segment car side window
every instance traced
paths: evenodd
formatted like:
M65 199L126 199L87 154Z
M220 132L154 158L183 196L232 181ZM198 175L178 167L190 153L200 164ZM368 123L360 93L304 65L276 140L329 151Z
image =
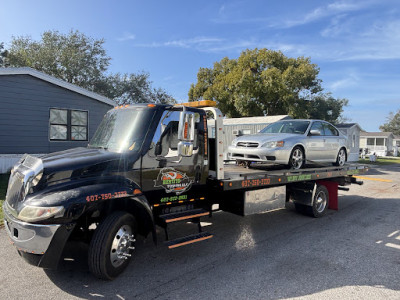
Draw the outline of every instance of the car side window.
M337 136L339 135L337 130L331 125L326 123L323 124L324 127L325 135L330 136Z
M320 131L321 135L325 135L324 130L324 128L321 122L314 122L311 127L310 130L310 131L312 130L316 130Z

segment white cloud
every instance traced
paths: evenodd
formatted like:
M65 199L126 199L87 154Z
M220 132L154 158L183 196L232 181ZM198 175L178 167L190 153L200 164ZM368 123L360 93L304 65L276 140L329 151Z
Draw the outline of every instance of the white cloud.
M273 50L279 50L285 53L291 53L297 55L304 55L302 50L305 48L301 45L293 45L295 44L277 42L273 40L261 40L257 38L250 37L246 39L230 39L214 37L193 37L195 38L173 40L162 42L157 42L136 44L135 47L154 48L171 47L187 49L191 49L197 51L209 53L239 53L247 49L260 48L267 48Z
M334 92L339 90L342 89L350 87L355 86L359 83L359 79L358 75L354 74L348 74L348 76L346 77L335 81L329 85L330 90L331 90Z
M337 1L327 5L318 7L311 11L297 18L290 18L285 20L281 20L271 25L272 27L283 28L289 28L297 26L303 25L336 15L354 11L358 11L371 5L375 2L373 1L349 1L343 0L341 1Z
M346 42L348 42L347 53L337 60L368 60L391 59L400 59L400 20L380 20L371 23L367 28L358 34L353 32L352 34L348 36Z
M199 49L199 50L204 47L207 47L214 44L223 42L223 39L212 37L193 37L195 38L186 39L172 40L164 42L156 42L140 44L137 44L134 46L141 47L157 48L164 47L190 48Z
M133 40L137 37L133 34L128 32L124 32L122 36L118 38L117 37L117 41L122 42L132 40Z

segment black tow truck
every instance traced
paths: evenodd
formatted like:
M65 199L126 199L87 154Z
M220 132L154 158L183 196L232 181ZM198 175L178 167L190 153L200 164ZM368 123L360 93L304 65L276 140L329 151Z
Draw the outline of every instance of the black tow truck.
M325 167L296 170L272 170L248 169L239 166L223 165L223 117L212 101L200 101L177 105L138 104L115 107L106 114L87 148L77 148L45 155L39 158L25 154L14 167L11 173L4 207L6 231L19 254L29 263L44 268L56 268L67 240L74 238L89 242L88 265L92 273L99 278L110 280L118 276L127 266L134 251L137 235L151 235L157 244L156 225L166 230L166 247L173 248L212 238L212 234L202 231L200 219L211 214L217 203L221 210L244 216L284 208L287 201L293 201L297 210L318 217L324 216L328 208L337 209L337 192L352 183L362 184L353 176L367 171L367 167L347 164L341 167ZM168 232L170 223L186 225L189 220L196 225L196 233L170 240ZM208 130L210 121L216 130L211 139Z

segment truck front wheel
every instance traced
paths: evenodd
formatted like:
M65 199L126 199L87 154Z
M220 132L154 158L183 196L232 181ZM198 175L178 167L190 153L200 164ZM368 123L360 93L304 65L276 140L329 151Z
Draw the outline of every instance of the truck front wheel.
M108 280L112 280L122 273L129 263L131 258L131 254L134 248L136 233L136 225L135 218L130 214L121 211L117 211L106 217L99 225L95 231L89 247L88 258L89 270L98 278Z

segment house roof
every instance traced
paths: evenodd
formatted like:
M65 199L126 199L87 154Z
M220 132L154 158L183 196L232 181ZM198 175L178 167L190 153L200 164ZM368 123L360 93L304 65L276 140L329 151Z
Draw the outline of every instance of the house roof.
M239 125L252 124L269 124L280 120L289 119L293 119L287 115L277 115L275 116L267 116L253 117L233 118L229 118L223 119L223 124L226 125L236 125L241 124Z
M392 132L361 132L360 135L360 137L388 137L392 136L394 139L394 136Z
M117 104L114 101L108 98L75 85L36 70L28 67L24 67L20 68L0 68L0 75L29 75L48 82L61 87L72 91L91 98L104 103L114 106Z
M335 125L338 129L344 129L351 128L355 126L357 126L362 132L362 129L358 123L340 123Z

